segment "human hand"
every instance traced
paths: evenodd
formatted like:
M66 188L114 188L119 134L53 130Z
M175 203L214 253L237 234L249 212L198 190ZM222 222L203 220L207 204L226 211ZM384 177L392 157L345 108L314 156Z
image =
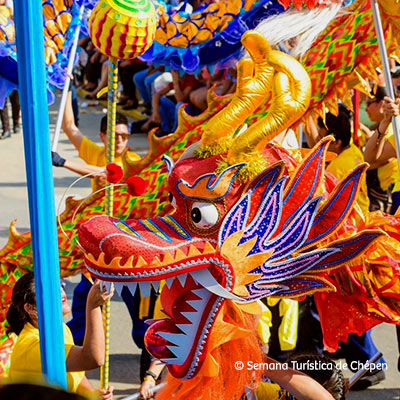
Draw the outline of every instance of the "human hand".
M112 400L113 398L113 393L114 387L110 385L106 390L105 388L99 389L97 390L99 397L100 400Z
M114 285L111 285L110 291L108 294L105 284L102 288L99 280L96 280L94 284L92 286L88 294L87 301L87 303L88 307L93 308L93 309L102 306L106 301L110 300L114 293Z
M399 109L400 99L398 98L394 101L389 97L385 96L384 99L383 109L384 119L387 121L391 121L392 117L400 115L399 114Z
M139 392L141 396L141 398L145 400L149 399L153 397L153 389L155 385L155 380L151 377L146 376L146 378L150 378L143 381L140 387Z
M99 62L100 57L100 53L101 52L97 51L90 57L90 62L93 63L97 62L98 60Z
M179 71L175 70L172 70L170 71L174 82L178 82L180 77L179 75Z
M132 60L123 60L125 61L121 61L119 64L120 69L121 68L125 68L129 66L130 65L132 65Z
M56 167L64 167L66 160L60 156L57 152L53 152L53 151L51 152L52 156L52 165Z
M151 117L151 122L155 123L156 124L161 124L161 115L157 112L153 112L152 116Z

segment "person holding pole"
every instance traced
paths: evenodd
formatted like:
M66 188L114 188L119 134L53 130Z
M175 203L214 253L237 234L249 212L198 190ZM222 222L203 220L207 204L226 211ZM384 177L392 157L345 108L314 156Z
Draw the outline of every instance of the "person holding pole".
M11 382L40 382L42 377L41 370L40 342L38 326L38 318L36 306L36 297L33 272L29 272L19 279L13 289L12 302L7 313L7 334L16 333L18 338L11 355L9 378ZM64 335L67 377L67 389L72 392L89 393L95 391L85 376L84 371L100 367L104 362L104 332L102 324L101 306L113 295L113 286L109 294L104 287L100 288L100 282L96 280L89 293L86 308L86 331L82 347L75 345L69 328L64 324ZM61 286L62 312L64 316L71 312L65 292ZM113 387L102 389L97 392L102 400L112 400Z
M52 161L54 166L67 168L71 171L81 175L92 173L102 174L107 163L106 158L105 145L107 138L106 130L107 128L107 118L105 115L101 120L99 136L104 145L98 145L86 137L79 129L75 123L71 99L71 92L69 92L67 98L62 126L70 141L79 152L79 156L86 164L77 163L63 158L56 152L52 152ZM128 120L124 115L117 113L116 118L116 130L115 163L122 165L122 161L121 156L127 148L129 135ZM128 155L131 160L140 159L140 156L133 152L129 152Z
M397 158L394 132L391 125L392 118L399 115L399 109L400 99L393 100L389 97L386 96L381 102L370 103L366 110L371 118L375 118L375 114L380 113L379 124L374 133L368 141L365 148L364 155L365 161L369 163L372 169L382 165L393 158ZM391 214L395 214L399 207L400 203L400 177L398 169L393 177L394 181L394 186L392 192L392 205Z

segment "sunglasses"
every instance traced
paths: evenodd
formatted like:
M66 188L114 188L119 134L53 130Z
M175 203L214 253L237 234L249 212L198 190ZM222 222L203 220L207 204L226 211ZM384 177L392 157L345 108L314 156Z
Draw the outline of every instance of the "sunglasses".
M128 140L130 136L130 134L128 133L117 133L116 131L115 136L116 137L118 136L125 140ZM103 134L107 135L106 133Z

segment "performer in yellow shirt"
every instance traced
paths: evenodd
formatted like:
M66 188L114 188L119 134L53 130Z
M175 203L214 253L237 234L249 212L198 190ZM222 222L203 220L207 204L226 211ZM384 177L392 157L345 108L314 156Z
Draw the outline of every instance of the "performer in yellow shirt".
M350 113L343 106L339 106L339 112L337 117L331 113L327 113L325 117L325 122L320 118L318 118L318 127L310 120L310 133L306 132L307 136L307 141L311 147L322 138L328 135L333 135L336 140L329 145L328 151L336 153L337 157L328 164L326 170L331 173L340 180L361 163L365 161L362 153L355 145L351 143L351 134ZM363 212L366 213L369 211L369 202L365 175L361 178L360 187L357 198L357 202Z
M57 167L63 167L81 175L85 175L91 173L97 173L100 175L104 173L104 168L107 163L105 146L107 138L107 117L106 115L101 119L99 137L104 145L98 145L83 135L83 134L76 125L74 119L71 100L71 92L69 92L66 104L62 127L64 131L67 135L70 141L79 152L79 157L87 164L80 164L63 158L57 153L52 153L53 165ZM128 119L122 114L116 113L115 140L115 158L114 162L122 166L122 161L121 156L127 148L128 140L130 135L128 125ZM131 160L140 159L140 156L133 152L129 152L129 157Z
M13 350L10 361L9 379L11 383L42 383L40 341L36 305L36 299L33 273L29 272L19 279L13 289L12 298L12 303L7 313L7 334L16 333L18 337ZM82 346L75 345L69 328L64 324L64 333L67 379L67 390L74 392L85 393L92 392L93 388L85 376L84 371L96 368L104 363L104 333L100 306L112 297L113 287L109 293L100 287L99 280L92 287L88 295L86 311L87 322L84 342ZM61 287L62 310L64 317L71 311L64 291ZM102 400L112 400L112 387L106 390L102 389L98 392Z
M371 168L375 168L393 160L391 159L396 159L396 167L397 167L397 158L395 138L392 125L392 117L399 115L399 108L400 100L398 97L395 102L387 96L382 99L377 98L368 104L367 111L371 120L378 121L379 125L367 143L364 153L366 161L371 164ZM395 168L392 173L393 175L394 186L392 190L392 195L393 201L391 214L395 214L398 210L400 205L400 178L399 169Z

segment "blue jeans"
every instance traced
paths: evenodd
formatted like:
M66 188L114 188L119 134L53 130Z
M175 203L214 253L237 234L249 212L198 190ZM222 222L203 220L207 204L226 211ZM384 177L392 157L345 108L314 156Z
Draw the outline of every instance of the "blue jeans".
M151 105L152 103L152 85L154 81L161 73L161 71L157 71L153 73L148 76L146 76L148 69L138 72L133 76L133 80L141 96L146 104Z
M341 343L342 351L343 349L345 355L346 361L349 365L350 369L354 372L357 370L356 367L358 361L364 363L378 352L377 348L373 342L371 335L371 330L369 330L360 336L353 333L349 334L348 339L346 343ZM375 363L385 363L383 356Z
M159 110L161 118L161 129L165 132L171 133L176 129L177 121L177 112L178 108L182 105L182 101L176 104L172 101L166 97L162 96L160 100Z

